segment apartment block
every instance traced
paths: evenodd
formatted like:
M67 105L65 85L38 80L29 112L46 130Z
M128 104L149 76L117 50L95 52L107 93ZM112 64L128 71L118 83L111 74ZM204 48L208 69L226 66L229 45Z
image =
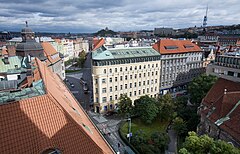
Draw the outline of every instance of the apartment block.
M236 51L238 52L233 52L225 53L221 55L217 55L217 56L215 59L214 63L209 64L207 68L207 74L214 75L218 77L220 77L229 80L237 82L240 82L240 51Z
M102 46L92 52L92 71L93 85L94 107L95 111L99 113L109 111L107 110L112 110L117 107L118 99L122 94L126 94L133 101L141 96L145 95L149 95L151 97L156 97L159 92L159 83L160 85L159 76L160 76L159 72L161 67L160 62L161 55L151 47L117 48L107 49L103 46Z
M188 40L174 40L164 39L159 41L152 47L156 50L161 54L161 68L159 73L160 77L160 94L165 94L168 92L177 94L179 92L184 92L188 83L195 77L206 71L203 67L203 53L201 49L195 44Z

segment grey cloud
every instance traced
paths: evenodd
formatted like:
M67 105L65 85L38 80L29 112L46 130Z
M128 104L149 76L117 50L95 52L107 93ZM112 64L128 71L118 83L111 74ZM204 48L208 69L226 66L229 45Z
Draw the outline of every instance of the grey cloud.
M14 28L19 29L24 25L24 21L28 20L30 25L37 31L62 31L69 32L73 31L86 32L94 32L105 27L118 31L127 30L154 29L154 27L167 27L180 28L197 25L197 26L201 26L207 4L209 5L208 22L209 25L227 24L236 24L240 23L240 19L239 18L240 14L239 10L240 6L238 0L204 0L200 1L192 0L170 0L166 1L154 0L149 1L143 0L120 0L116 1L112 0L73 0L69 1L65 0L21 0L23 1L13 0L9 1L5 0L0 0L0 32L2 27L12 29Z

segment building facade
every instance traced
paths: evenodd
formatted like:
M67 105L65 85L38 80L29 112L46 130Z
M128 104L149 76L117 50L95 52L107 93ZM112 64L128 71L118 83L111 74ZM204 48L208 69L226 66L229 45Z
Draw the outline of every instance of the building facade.
M115 49L107 49L103 46L102 46L92 52L92 71L93 85L94 107L95 111L99 113L111 110L113 110L117 105L119 97L123 94L127 94L128 97L133 101L144 95L148 95L152 97L156 97L159 92L159 71L161 67L160 62L160 54L156 51L150 47L142 47Z
M172 40L164 39L166 40L161 40L159 41L153 46L155 50L157 50L161 55L161 67L159 75L160 75L160 94L165 94L168 92L173 93L174 97L179 92L183 92L186 88L187 83L188 83L195 77L206 71L203 67L203 54L201 50L197 45L193 43L188 40Z
M207 68L206 73L212 75L223 78L228 80L240 82L240 51L236 52L234 52L226 53L221 55L217 55L217 56L215 59L214 63L209 64Z

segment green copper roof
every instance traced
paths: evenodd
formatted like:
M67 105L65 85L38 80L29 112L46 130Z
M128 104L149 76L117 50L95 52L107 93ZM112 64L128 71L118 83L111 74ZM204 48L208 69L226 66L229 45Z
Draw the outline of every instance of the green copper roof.
M0 105L6 103L15 101L19 101L19 100L33 97L41 95L44 95L45 93L44 87L42 79L40 80L39 80L33 83L33 87L29 88L25 88L19 91L13 92L8 91L6 92L0 92Z
M8 73L6 72L10 73L19 72L23 71L21 67L22 63L21 65L22 58L17 56L12 56L14 57L8 57L9 64L5 64L4 62L4 58L2 56L0 59L0 72L3 73Z
M160 56L160 54L151 47L137 47L121 48L117 48L107 49L103 47L100 48L92 52L92 59L95 60L99 60L114 59L131 58L143 57L156 56Z

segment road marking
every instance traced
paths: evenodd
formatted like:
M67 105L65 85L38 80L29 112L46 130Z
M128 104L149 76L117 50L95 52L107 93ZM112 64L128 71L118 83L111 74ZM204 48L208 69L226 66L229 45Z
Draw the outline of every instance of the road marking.
M74 94L80 93L79 92L79 91L70 91Z

